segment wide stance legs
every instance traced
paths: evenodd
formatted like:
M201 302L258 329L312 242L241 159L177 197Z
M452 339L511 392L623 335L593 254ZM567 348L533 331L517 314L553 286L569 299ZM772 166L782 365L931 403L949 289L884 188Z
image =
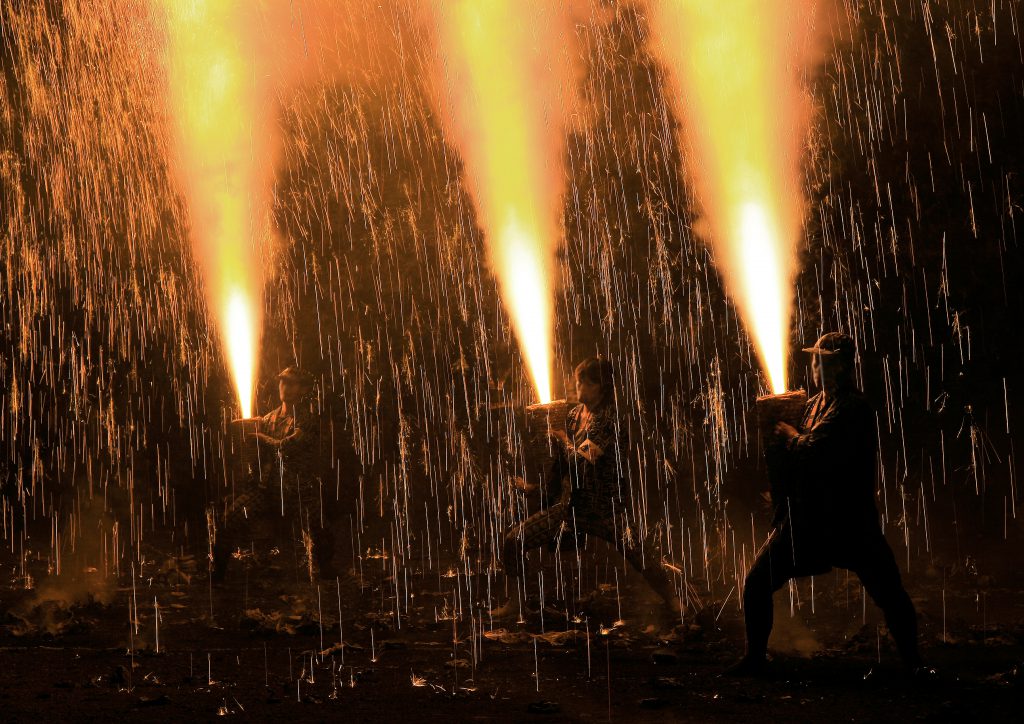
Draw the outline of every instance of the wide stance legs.
M766 659L768 643L773 623L773 594L793 578L824 573L832 567L845 568L855 573L874 602L882 609L889 630L906 665L916 667L920 662L917 643L917 620L914 606L902 583L898 567L891 549L880 531L869 535L857 548L818 567L805 568L794 563L793 544L785 529L775 531L755 561L746 578L743 595L747 644L746 661L762 662Z
M576 505L564 500L540 512L536 513L509 530L504 539L503 560L507 574L514 577L521 577L524 573L526 554L555 540L564 532L594 536L613 545L623 556L645 579L654 591L676 612L680 609L679 599L670 579L660 561L660 556L648 541L635 542L625 540L623 530L616 528L616 514L610 506L596 506Z

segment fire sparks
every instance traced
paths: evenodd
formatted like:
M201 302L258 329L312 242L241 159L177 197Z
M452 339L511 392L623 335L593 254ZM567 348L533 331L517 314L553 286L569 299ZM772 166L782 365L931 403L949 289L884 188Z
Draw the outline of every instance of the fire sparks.
M267 125L267 100L254 74L240 4L232 0L163 1L168 27L169 104L176 130L177 169L180 183L188 201L194 250L205 280L207 303L216 320L236 388L243 418L251 416L261 315L262 279L258 251L267 229L271 145Z
M464 660L491 623L471 601L494 605L503 531L535 509L504 478L510 450L527 431L511 410L535 401L531 384L495 395L511 356L493 319L501 304L467 227L477 222L492 240L501 226L485 217L468 147L450 126L445 142L416 75L435 60L433 37L384 2L244 3L276 16L259 20L288 56L246 55L246 79L276 77L305 57L308 71L294 95L275 84L283 150L276 173L275 224L289 245L258 289L245 265L220 278L204 259L215 237L201 212L216 207L197 151L167 176L166 110L165 19L115 0L65 0L61 3L1 2L0 217L3 456L9 489L1 507L10 581L42 591L49 571L91 570L88 579L108 578L117 616L128 609L136 637L155 634L156 606L126 600L120 581L130 573L158 593L162 652L173 602L160 571L169 534L199 570L172 574L189 601L207 602L204 560L211 526L233 482L218 379L228 342L210 328L254 329L266 309L264 360L311 359L322 364L325 495L349 507L337 526L367 595L330 590L358 620L448 622ZM1024 388L1014 365L1020 301L1012 280L1022 274L1020 232L1022 39L1018 3L935 0L925 4L841 3L844 31L816 88L824 128L808 171L813 266L801 270L791 333L807 344L824 328L848 330L858 340L860 378L877 410L884 524L914 568L960 556L948 527L993 541L992 558L1018 546L1021 516L1017 418ZM738 621L741 580L767 526L725 482L755 456L750 367L723 302L723 279L707 272L708 252L693 240L665 98L643 46L652 28L643 4L600 1L600 14L577 31L593 121L564 144L565 163L564 254L554 265L566 363L599 350L616 364L617 413L633 442L622 469L639 504L629 513L630 532L659 528L680 573L725 621ZM522 591L525 597L597 588L615 620L616 565L575 567L564 549ZM352 669L332 671L335 657L357 668L374 655L369 632L346 622L343 631L363 644L317 660L327 686L356 680ZM751 195L729 220L773 239L775 206ZM192 256L212 286L239 280L242 303L204 303ZM860 622L861 606L843 579L816 579L817 601L851 601L851 619ZM284 536L265 555L284 571L296 561ZM752 51L722 54L720 83ZM791 364L792 386L809 385L808 370ZM188 228L203 233L195 255L186 254ZM237 196L244 204L264 198L256 185ZM245 22L230 29L241 53ZM478 201L475 219L459 183ZM684 160L710 166L689 148ZM456 146L467 166L451 163Z
M565 44L561 38L564 19L537 0L462 0L439 7L436 16L447 72L440 101L449 130L462 154L480 222L489 245L491 263L540 402L552 400L551 384L553 309L553 252L562 232L559 220L565 177L562 161L566 79L553 57Z
M788 345L796 255L804 207L799 164L810 103L797 75L811 45L815 0L787 0L776 5L753 0L737 0L727 3L703 3L692 0L651 0L656 52L668 70L668 79L685 125L684 145L708 220L720 270L749 330L774 394L785 392Z

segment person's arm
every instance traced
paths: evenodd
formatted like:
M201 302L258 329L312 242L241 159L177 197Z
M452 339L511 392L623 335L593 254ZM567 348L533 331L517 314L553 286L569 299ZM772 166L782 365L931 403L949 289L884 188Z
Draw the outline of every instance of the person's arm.
M262 432L257 432L256 437L274 450L278 450L287 455L299 448L306 441L315 422L314 416L297 412L291 433L279 438Z
M858 454L857 431L860 426L871 424L867 414L868 410L862 401L856 398L848 398L836 402L805 432L789 436L784 440L784 451L787 458L798 465L827 466L853 463L851 456Z
M279 447L282 453L287 456L292 453L307 449L319 431L319 418L312 410L303 409L297 411L292 431L280 440Z
M272 424L276 410L262 416L253 418L255 425L250 434L260 442L276 450L280 443L280 439L261 430L261 427Z
M275 449L279 449L286 453L302 442L305 436L305 431L297 427L294 431L281 438L277 438L265 433L257 432L255 435L260 441Z

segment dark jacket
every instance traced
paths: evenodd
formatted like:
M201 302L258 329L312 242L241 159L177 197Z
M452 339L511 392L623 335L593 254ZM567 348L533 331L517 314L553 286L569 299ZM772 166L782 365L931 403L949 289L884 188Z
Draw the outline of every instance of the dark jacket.
M858 389L850 387L836 392L826 401L822 393L811 398L806 405L799 435L770 449L768 453L776 526L787 528L795 543L821 547L824 551L840 551L863 540L866 534L877 532L879 524L875 501L877 453L877 437L875 413Z

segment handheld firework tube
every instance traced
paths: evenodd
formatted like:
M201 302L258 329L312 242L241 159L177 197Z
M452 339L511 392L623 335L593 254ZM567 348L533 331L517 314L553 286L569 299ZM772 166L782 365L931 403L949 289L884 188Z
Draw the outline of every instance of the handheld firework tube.
M251 468L258 466L258 446L254 434L259 428L260 417L235 419L231 420L229 440L230 444L228 460L230 475L235 478L247 476Z
M807 393L803 389L775 395L769 395L758 397L755 404L759 429L763 437L767 437L778 422L785 422L798 429L802 421L803 413L807 400Z
M803 389L775 395L758 396L755 403L758 425L764 445L767 473L773 502L777 503L785 486L786 473L783 458L768 445L772 431L778 422L785 422L799 430L807 400L807 393Z
M569 404L565 399L531 405L526 408L526 436L524 441L525 465L526 478L528 482L539 485L544 485L544 474L558 454L559 444L553 435L558 431L565 432Z

